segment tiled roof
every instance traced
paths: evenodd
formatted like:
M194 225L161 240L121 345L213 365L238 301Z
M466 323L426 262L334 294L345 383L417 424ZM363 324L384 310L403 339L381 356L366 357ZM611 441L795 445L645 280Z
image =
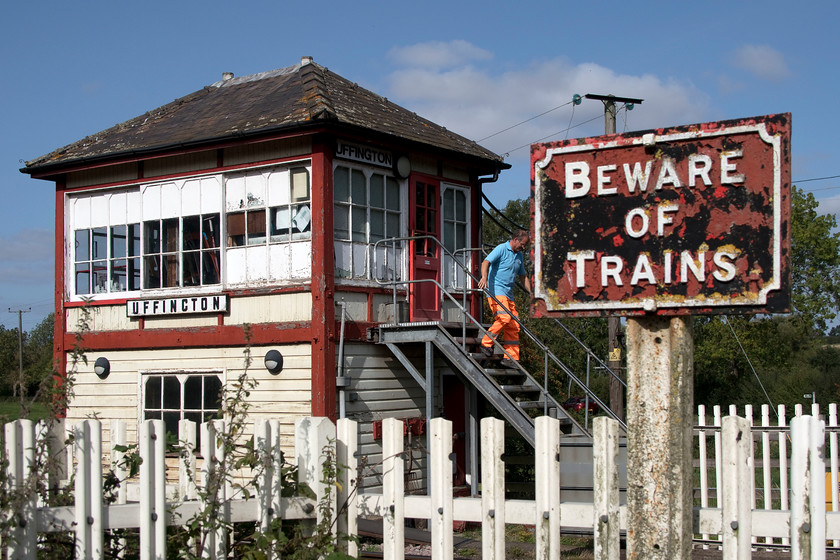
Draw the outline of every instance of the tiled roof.
M323 125L368 131L423 144L432 147L483 160L489 171L496 167L507 168L499 156L471 141L415 114L305 58L300 65L240 78L229 77L161 107L28 162L22 172L33 173L86 162L166 151L173 148L199 146L232 139Z

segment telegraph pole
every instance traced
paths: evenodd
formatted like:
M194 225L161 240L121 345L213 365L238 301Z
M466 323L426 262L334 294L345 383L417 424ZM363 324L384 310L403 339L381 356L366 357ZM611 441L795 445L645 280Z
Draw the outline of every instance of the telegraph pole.
M14 392L16 395L19 389L19 395L18 395L23 403L24 397L24 390L23 359L22 314L26 312L30 312L32 308L13 310L10 308L7 310L11 313L18 313L18 319L19 349L19 378L17 386L15 388Z
M624 402L624 395L620 379L622 358L621 353L621 346L619 342L620 319L616 316L609 316L608 321L608 358L607 365L614 375L610 375L609 392L609 407L618 418L625 419ZM583 96L588 99L601 100L604 104L605 126L605 134L616 134L616 102L626 103L629 111L636 104L641 104L643 100L634 98L618 97L611 95L587 94Z
M655 559L689 560L692 541L692 483L691 422L685 420L693 417L693 323L691 317L663 317L648 315L627 320L627 405L628 411L627 434L627 512L632 522L627 531L627 560ZM586 98L604 101L606 134L615 134L616 101L635 105L643 100L600 95L586 94ZM618 374L620 363L620 348L617 343L618 317L610 317L609 366ZM611 376L610 385L610 406L620 417L624 416L620 382Z

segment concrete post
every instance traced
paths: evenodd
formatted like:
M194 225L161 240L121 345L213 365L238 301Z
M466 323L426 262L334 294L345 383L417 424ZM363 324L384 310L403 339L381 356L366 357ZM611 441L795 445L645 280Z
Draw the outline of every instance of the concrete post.
M668 318L652 316L627 320L627 418L628 464L627 509L628 516L627 547L627 560L643 559L689 560L692 546L692 494L693 356L692 317Z

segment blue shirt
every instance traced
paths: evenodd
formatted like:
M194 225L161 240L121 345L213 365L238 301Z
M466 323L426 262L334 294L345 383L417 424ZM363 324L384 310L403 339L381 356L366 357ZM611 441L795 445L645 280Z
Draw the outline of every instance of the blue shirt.
M484 260L490 263L487 289L493 296L505 296L513 300L513 287L518 276L524 276L526 273L524 265L524 256L522 252L513 252L509 241L496 246Z

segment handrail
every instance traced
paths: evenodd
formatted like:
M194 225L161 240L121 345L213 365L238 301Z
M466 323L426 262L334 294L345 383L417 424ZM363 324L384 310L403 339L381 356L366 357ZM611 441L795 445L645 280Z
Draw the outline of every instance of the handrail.
M475 283L478 279L434 236L426 235L389 238L379 240L374 243L373 257L374 261L374 281L383 286L393 285L394 324L397 324L396 315L396 293L398 285L426 282L435 284L447 298L451 300L462 313L462 329L466 328L467 316L473 324L478 327L483 334L487 335L488 331L482 326L481 322L472 316L467 310L465 305L461 305L452 297L447 289L434 279L404 280L388 280L382 281L377 277L376 270L377 247L382 243L392 243L396 252L396 242L404 242L422 239L431 239L439 246L441 253L450 256L461 268L465 274L464 291L464 301L466 305L466 293L470 291L477 291L468 287L467 277ZM484 290L480 290L500 305L520 327L520 331L526 334L543 352L546 358L543 387L542 392L545 397L545 408L550 398L558 408L560 403L548 392L547 374L549 358L595 402L603 410L610 416L618 421L622 428L626 430L626 424L563 362L529 329L494 296ZM519 367L523 371L525 371L494 338L493 342L494 346L501 349L503 354ZM456 251L475 251L480 249L460 249ZM465 345L464 336L461 345Z

